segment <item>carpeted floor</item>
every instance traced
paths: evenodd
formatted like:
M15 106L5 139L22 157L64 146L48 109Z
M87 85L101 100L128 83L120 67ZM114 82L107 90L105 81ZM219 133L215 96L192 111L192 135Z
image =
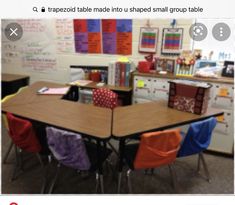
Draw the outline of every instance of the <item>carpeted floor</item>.
M184 158L178 159L175 164L175 168L179 185L179 194L234 194L234 161L232 157L227 157L209 154L207 153L205 156L209 169L212 178L211 183L205 180L203 171L200 175L196 174L197 156L192 156ZM39 194L41 185L42 171L36 157L28 154L24 154L24 173L21 173L16 180L12 181L10 180L13 172L13 167L15 160L13 149L6 164L2 164L2 194ZM177 194L172 187L170 174L169 173L168 167L162 167L157 169L155 169L154 175L147 174L146 176L143 171L136 171L132 173L131 178L132 180L133 194ZM77 172L68 168L62 167L58 180L54 190L54 194L95 194L95 174L85 175ZM117 175L112 172L109 166L104 166L104 186L106 194L116 194L117 188ZM3 128L2 133L2 156L3 156L10 142L5 130ZM126 178L124 171L122 182L121 193L124 194L128 193ZM48 174L48 179L50 179L54 176L56 168L56 163L51 164ZM117 160L114 154L112 156L113 164Z

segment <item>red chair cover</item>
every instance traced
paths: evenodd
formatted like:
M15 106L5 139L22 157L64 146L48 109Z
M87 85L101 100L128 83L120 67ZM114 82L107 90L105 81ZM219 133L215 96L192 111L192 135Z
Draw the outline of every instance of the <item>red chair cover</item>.
M31 122L27 120L21 119L12 115L11 113L6 113L9 126L9 135L12 139L13 143L20 148L28 152L35 153L39 152L41 150L41 146L37 138L32 126Z

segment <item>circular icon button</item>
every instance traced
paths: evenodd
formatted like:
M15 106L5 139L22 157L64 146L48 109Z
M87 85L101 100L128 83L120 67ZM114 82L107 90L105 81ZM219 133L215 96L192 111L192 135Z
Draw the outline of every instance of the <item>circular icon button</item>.
M7 38L8 39L11 41L16 41L20 39L23 35L23 29L20 24L16 23L11 23L7 25L4 31L5 35Z
M196 41L201 41L205 39L208 33L208 31L205 25L201 23L196 23L192 25L191 26L189 30L189 33L191 38Z
M227 40L230 36L231 35L231 31L230 27L227 24L223 23L218 23L215 25L214 26L212 30L212 34L215 39L219 41L223 41Z

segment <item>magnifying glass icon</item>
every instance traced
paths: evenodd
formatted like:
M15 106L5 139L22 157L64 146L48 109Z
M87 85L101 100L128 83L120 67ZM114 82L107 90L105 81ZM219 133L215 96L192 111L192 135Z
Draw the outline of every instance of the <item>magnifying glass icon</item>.
M38 11L37 7L33 7L33 11L35 12L39 12Z

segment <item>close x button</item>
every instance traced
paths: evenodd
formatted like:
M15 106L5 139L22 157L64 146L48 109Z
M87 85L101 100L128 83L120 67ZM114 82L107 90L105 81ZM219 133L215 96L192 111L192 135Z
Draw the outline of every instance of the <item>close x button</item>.
M17 23L11 23L7 25L4 31L6 38L11 41L16 41L20 39L21 39L21 38L23 35L23 29L21 25Z

